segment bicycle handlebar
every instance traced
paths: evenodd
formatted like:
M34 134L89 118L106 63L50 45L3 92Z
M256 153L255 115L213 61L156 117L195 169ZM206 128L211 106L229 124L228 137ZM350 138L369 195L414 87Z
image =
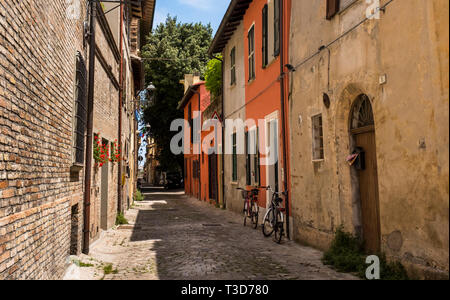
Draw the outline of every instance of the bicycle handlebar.
M255 189L264 189L273 193L274 194L278 195L282 195L286 196L287 195L287 191L283 192L277 192L273 190L271 186L258 186L260 187L255 187ZM247 191L247 190L242 188L238 188L235 190Z

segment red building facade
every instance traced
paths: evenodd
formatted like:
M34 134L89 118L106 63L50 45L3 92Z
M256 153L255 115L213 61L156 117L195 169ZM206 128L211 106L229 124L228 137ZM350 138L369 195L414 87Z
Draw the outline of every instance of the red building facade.
M201 130L205 120L204 113L211 103L211 97L205 86L205 82L198 82L189 86L179 106L184 112L184 119L188 128L185 128L185 152L184 156L185 160L185 189L186 195L196 198L200 200L209 202L217 199L217 187L218 183L217 176L212 176L211 172L216 172L212 175L217 175L217 156L214 154L208 154L208 150L215 146L216 141L211 141L208 145L204 144L207 136L213 132L213 129L205 131Z

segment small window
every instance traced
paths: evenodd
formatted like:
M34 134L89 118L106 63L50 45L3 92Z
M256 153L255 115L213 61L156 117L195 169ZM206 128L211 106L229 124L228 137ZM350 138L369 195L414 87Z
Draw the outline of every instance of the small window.
M235 132L232 136L232 152L233 150L232 159L232 180L233 182L237 182L238 181L237 166L237 135Z
M357 1L358 0L327 0L327 19L330 20L337 14L341 11L345 10L347 8Z
M313 141L313 160L323 160L324 158L324 145L323 128L323 124L322 115L319 115L312 117Z
M231 65L231 85L234 85L236 82L236 48L234 47L231 51L230 57Z
M274 57L277 57L280 53L280 46L281 38L280 40L281 26L281 1L279 0L275 0L274 3Z
M263 9L262 16L262 25L263 23L262 30L262 63L264 69L268 64L269 57L268 52L268 5L266 4Z
M255 69L255 29L253 25L248 34L248 49L249 53L248 58L249 66L248 64L249 70L249 80L247 81L251 81L256 78Z
M84 165L85 143L85 133L87 121L87 75L87 71L85 63L83 57L79 51L76 56L76 65L75 88L74 126L73 127L74 132L73 137L73 165L80 167Z

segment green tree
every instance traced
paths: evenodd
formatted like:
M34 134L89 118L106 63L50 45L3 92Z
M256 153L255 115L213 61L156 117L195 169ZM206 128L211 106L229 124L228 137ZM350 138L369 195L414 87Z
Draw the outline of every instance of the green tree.
M216 97L220 95L221 94L222 82L222 62L218 59L222 59L222 56L218 56L216 60L216 58L210 60L207 66L206 75L205 73L206 86L207 90L214 96Z
M170 132L170 126L172 121L179 118L183 118L183 112L177 109L178 104L184 94L184 87L180 82L186 74L205 74L207 64L209 60L208 49L212 40L212 26L199 23L178 23L176 17L168 16L165 23L160 24L147 39L147 43L143 48L143 56L147 82L152 82L157 89L154 95L154 100L144 112L144 120L150 127L150 133L159 147L157 157L163 170L173 170L184 165L182 156L175 157L170 151L170 143L176 132Z

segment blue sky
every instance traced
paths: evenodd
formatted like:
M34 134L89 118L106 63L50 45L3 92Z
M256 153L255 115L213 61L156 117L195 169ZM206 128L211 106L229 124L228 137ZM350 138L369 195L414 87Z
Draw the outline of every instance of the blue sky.
M164 22L168 14L172 16L177 16L178 21L185 23L198 22L205 24L211 23L215 34L216 31L219 26L222 19L231 0L156 0L156 6L154 27L155 27L162 22Z

